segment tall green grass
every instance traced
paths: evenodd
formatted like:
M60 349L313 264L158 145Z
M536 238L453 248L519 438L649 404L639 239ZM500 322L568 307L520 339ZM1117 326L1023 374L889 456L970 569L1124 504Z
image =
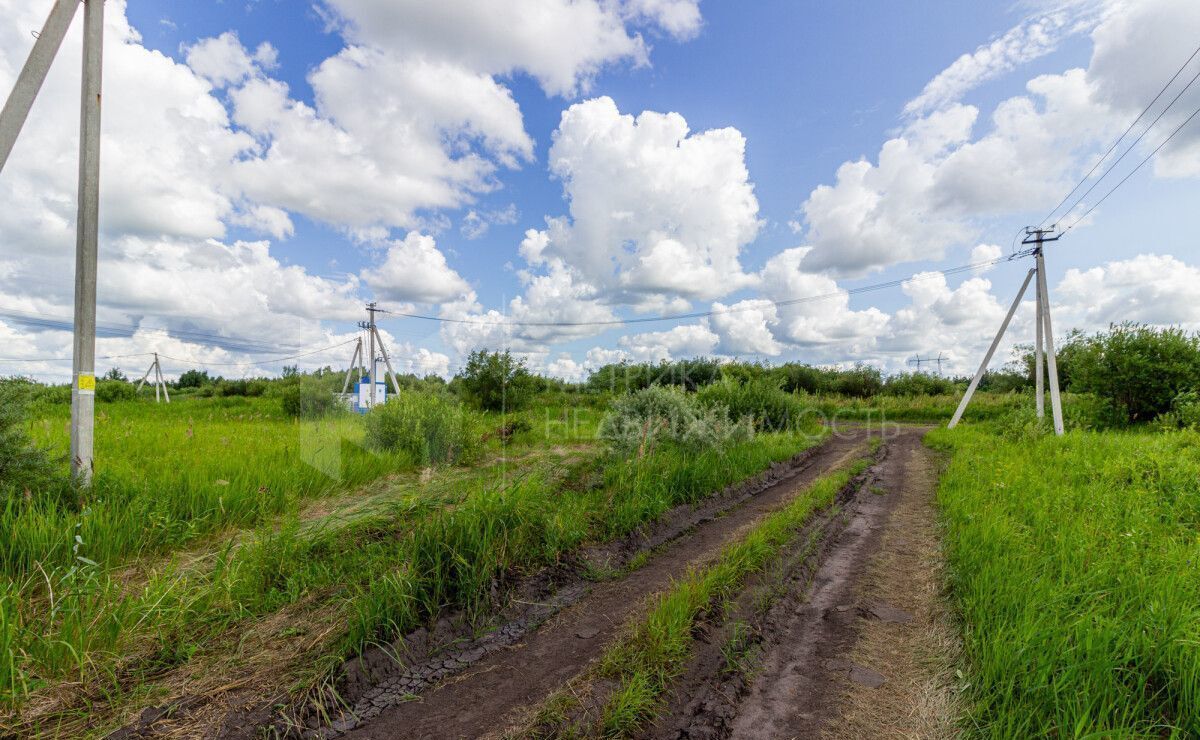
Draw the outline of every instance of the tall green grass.
M351 629L346 635L339 652L351 654L373 640L390 639L415 626L419 620L447 607L477 609L490 584L510 575L555 562L585 542L610 540L656 518L675 505L694 502L815 444L821 437L784 434L766 434L731 447L697 452L686 448L663 447L652 456L621 461L608 460L601 486L579 488L548 486L540 478L523 479L509 488L481 491L457 506L440 510L411 529L404 552L385 576L365 583L353 599L356 615Z
M186 399L162 406L136 402L108 404L96 416L96 472L92 489L77 500L52 491L34 491L29 498L11 496L0 505L0 572L19 577L41 567L70 566L81 556L102 564L116 564L132 556L172 548L225 527L248 527L292 508L303 499L350 487L415 464L408 452L369 452L362 447L362 420L346 414L309 422L285 419L271 399ZM69 409L52 406L31 425L36 439L60 451L65 451Z
M926 422L949 421L961 399L961 394L904 396L883 395L861 398L834 395L821 395L801 396L805 406L818 412L828 421L899 421ZM1026 393L993 393L979 392L974 395L964 417L964 421L981 421L998 419L1016 410L1034 404L1034 395Z
M1072 432L1061 438L1043 435L1000 436L980 427L931 432L928 440L954 455L939 486L954 599L962 615L969 668L969 735L985 737L1200 737L1200 433L1184 432L1164 434Z
M523 571L551 563L585 541L605 539L655 517L674 504L691 501L793 455L818 439L779 434L697 456L678 449L631 461L609 460L599 485L576 484L542 473L503 477L496 468L481 469L464 484L443 486L439 495L421 488L363 516L345 521L304 522L295 517L264 522L254 534L197 564L170 563L132 593L109 570L81 563L40 571L0 595L0 702L16 711L27 694L50 682L86 677L88 684L118 702L123 686L136 685L189 658L241 619L261 615L314 594L339 616L326 659L312 663L326 668L375 641L392 639L446 608L487 610L496 585ZM47 592L53 590L56 608L47 609Z

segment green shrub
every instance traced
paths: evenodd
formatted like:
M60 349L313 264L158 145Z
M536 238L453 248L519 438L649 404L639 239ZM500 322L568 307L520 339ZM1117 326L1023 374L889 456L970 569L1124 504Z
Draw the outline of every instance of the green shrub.
M1107 331L1080 339L1070 369L1071 387L1075 392L1092 392L1111 405L1128 423L1144 422L1170 411L1175 400L1181 393L1200 387L1200 337L1175 328L1159 328L1127 323L1113 326Z
M96 385L95 396L97 401L105 403L133 400L137 397L136 385L125 381L117 380L99 380Z
M625 393L644 389L654 385L679 387L691 391L715 382L722 377L723 367L717 360L706 358L693 358L673 362L663 361L657 364L647 362L632 364L626 362L607 364L590 373L586 386L591 391Z
M41 406L68 405L72 402L70 385L41 386L29 383L27 392L32 406L36 407Z
M1189 390L1180 394L1173 400L1171 411L1159 415L1155 422L1161 430L1189 429L1200 430L1200 392Z
M523 360L515 358L507 350L502 353L479 350L471 353L465 366L455 379L466 397L482 410L497 411L516 410L523 407L531 395L534 381Z
M834 393L857 398L868 398L879 394L883 391L884 385L881 371L876 368L865 365L858 365L849 370L837 371L831 389Z
M406 393L370 410L366 418L367 444L375 449L407 452L420 465L450 464L471 459L477 454L481 446L481 417L445 394Z
M791 393L803 393L813 395L831 393L838 370L828 368L821 368L798 363L788 363L775 369L775 373L782 378L781 389Z
M1077 357L1086 346L1087 336L1079 329L1072 329L1063 337L1059 337L1055 343L1056 366L1058 370L1060 389L1064 391L1079 390L1072 387L1073 381L1076 376L1075 369ZM1017 344L1013 351L1018 355L1017 365L1022 368L1026 387L1034 387L1036 360L1032 343Z
M338 402L334 395L318 382L308 378L297 378L289 381L280 396L282 409L285 415L300 418L310 418L322 416L333 412L337 407ZM202 393L211 387L202 387L199 392Z
M206 370L202 370L190 369L181 374L176 384L178 388L197 388L211 384L216 381L211 378Z
M14 492L22 493L26 490L40 490L55 480L58 475L55 463L44 450L37 448L30 439L27 428L29 404L32 397L30 384L20 380L0 380L0 491L5 499Z
M1021 391L1034 388L1032 370L1028 375L1014 370L989 371L985 372L979 383L977 390L987 392L1005 393ZM955 378L952 382L965 388L970 378ZM1063 374L1060 366L1060 380Z
M919 372L903 373L891 376L885 381L883 391L886 395L911 396L938 395L952 393L956 390L955 382L950 379Z
M722 405L703 406L694 397L680 390L661 386L651 387L617 398L600 424L599 437L607 442L620 454L646 454L662 441L698 449L720 447L752 438L754 429L751 419L731 421L728 409Z
M779 386L781 378L758 377L741 381L730 378L700 389L696 395L698 402L709 407L723 407L727 409L731 418L738 421L747 420L759 431L783 431L796 428L807 419L806 406L798 397L782 390Z

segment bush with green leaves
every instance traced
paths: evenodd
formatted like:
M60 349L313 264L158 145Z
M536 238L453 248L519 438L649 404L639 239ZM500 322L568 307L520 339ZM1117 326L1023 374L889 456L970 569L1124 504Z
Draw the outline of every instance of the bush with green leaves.
M880 394L884 388L882 373L878 368L866 365L857 365L851 369L838 371L837 372L831 388L833 392L846 396L860 398L866 398Z
M1150 422L1157 416L1171 411L1174 401L1184 392L1200 388L1200 337L1177 328L1160 328L1130 323L1111 326L1108 331L1080 338L1071 361L1070 372L1071 389L1076 392L1095 394L1112 406L1127 423Z
M1033 389L1033 375L1010 369L1001 370L985 372L979 383L977 390L985 392L1008 393ZM963 387L969 382L969 378L954 378L954 383ZM1060 378L1063 376L1060 368Z
M215 383L215 378L210 377L207 370L190 369L181 374L176 384L177 388L197 388Z
M1086 346L1088 337L1080 329L1072 329L1064 336L1058 337L1055 342L1055 357L1059 378L1059 384L1062 391L1076 390L1072 385L1076 375L1075 370L1076 360L1079 354ZM1013 348L1018 357L1013 363L1023 370L1027 387L1033 388L1034 384L1036 360L1033 343L1022 343Z
M426 393L408 392L372 409L366 416L366 437L368 445L376 449L408 452L416 464L426 466L463 462L473 459L481 448L481 433L483 421L480 415L444 393Z
M759 431L783 431L795 429L805 423L815 423L815 418L806 412L806 404L796 395L783 391L780 387L781 379L777 377L758 376L740 380L731 377L700 389L696 395L697 400L706 407L725 407L731 418L738 421L747 420Z
M651 387L616 398L599 426L599 437L611 445L618 454L642 456L649 453L659 443L668 443L696 449L715 448L750 439L754 433L753 421L748 418L735 421L731 419L728 408L719 404L707 406L700 403L695 396L678 389L658 386Z
M678 387L692 391L720 380L723 372L723 366L716 360L702 357L657 363L613 363L598 368L589 375L586 387L591 391L622 393L637 391L654 385Z
M0 380L0 495L0 501L15 493L23 494L25 490L39 491L60 478L59 468L46 452L33 444L28 433L28 414L30 401L34 394L32 384L18 379Z
M479 408L488 411L502 411L519 410L527 403L533 391L534 378L525 365L524 360L513 357L509 351L497 352L478 350L471 353L465 366L455 378L456 384L467 398Z
M262 379L243 379L219 379L214 386L214 394L224 397L238 396L243 397L259 397L264 395L268 389L269 381ZM314 385L318 384L310 378L303 377L295 374L285 377L284 383L293 383L303 380L311 381ZM321 388L325 388L325 384L321 384Z
M920 372L913 373L902 373L888 377L884 383L883 392L888 395L905 396L938 395L952 393L956 390L955 380Z
M285 415L300 418L313 418L323 416L338 410L339 406L338 399L321 383L314 379L305 377L289 378L280 395L282 409ZM202 389L207 391L209 386Z
M1200 391L1190 390L1179 394L1173 401L1171 410L1158 416L1154 423L1162 430L1191 429L1200 430Z
M99 380L96 385L95 396L96 400L103 403L134 400L137 396L137 386L125 380Z

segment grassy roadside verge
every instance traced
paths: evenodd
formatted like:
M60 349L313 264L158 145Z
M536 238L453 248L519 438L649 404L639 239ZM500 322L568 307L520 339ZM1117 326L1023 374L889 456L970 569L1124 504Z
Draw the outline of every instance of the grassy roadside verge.
M12 715L4 725L72 736L113 728L150 697L159 702L186 690L203 693L193 676L228 684L250 663L270 681L264 690L302 689L328 679L342 661L374 642L387 642L447 609L484 610L492 608L494 584L554 562L585 542L608 540L662 514L673 505L693 502L820 442L818 435L762 434L749 442L704 452L667 448L636 461L607 460L595 485L574 485L552 475L515 476L505 485L480 480L447 506L419 496L337 527L285 526L264 530L231 557L220 558L193 581L170 584L169 594L150 593L129 603L83 584L71 596L73 609L86 617L94 605L106 605L101 632L84 627L98 622L90 617L49 624L54 637L44 637L47 625L35 615L7 611L16 604L0 597L0 679L17 691L35 690L50 681L63 694L79 693L86 680L105 709L71 703L35 717ZM294 605L299 610L286 624L271 619ZM65 646L69 640L83 641L85 661ZM125 662L130 654L142 655L143 663L132 673ZM261 649L253 661L240 660L249 648Z
M1071 433L1060 439L1052 436L1006 439L979 426L930 432L929 444L954 453L939 486L954 601L963 619L969 683L966 734L977 737L1200 737L1200 559L1200 433Z
M814 513L831 505L840 489L870 465L870 457L851 462L847 467L823 476L785 507L767 517L737 541L727 546L713 562L689 573L656 599L648 614L630 627L623 637L608 647L590 677L614 682L615 686L601 712L597 727L591 729L575 725L564 734L598 732L607 737L624 737L632 735L653 717L664 691L684 667L691 651L693 628L705 614L717 611L741 589L749 576L764 569L797 535ZM546 701L536 721L540 726L562 725L578 706L577 697L560 692Z

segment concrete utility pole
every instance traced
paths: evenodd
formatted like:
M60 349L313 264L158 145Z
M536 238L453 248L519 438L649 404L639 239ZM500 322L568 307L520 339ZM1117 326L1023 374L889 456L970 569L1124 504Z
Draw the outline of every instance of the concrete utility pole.
M357 363L360 371L359 376L360 383L362 378L362 373L361 358L363 350L361 335L357 340L354 351L352 355L345 379L342 392L344 396L348 391L352 374Z
M78 201L74 328L71 456L73 474L79 483L90 484L93 469L93 428L94 424L96 296L98 237L102 58L104 11L104 0L85 0Z
M985 373L998 346L1035 273L1036 269L1030 269L998 332L984 357L977 372L971 382L947 428L954 428L959 422L980 381Z
M93 435L95 379L94 368L95 350L96 276L98 234L99 174L104 0L83 0L85 5L81 99L75 294L71 426L71 462L73 478L85 485L90 483L93 467ZM49 16L0 114L0 171L4 166L76 12L80 0L56 0Z
M370 404L372 408L376 405L376 364L375 341L376 334L375 323L375 313L378 305L374 302L366 304L369 317L368 322L368 341L369 373L370 385L369 394Z
M370 385L368 398L370 407L374 407L377 402L376 375L376 347L382 356L394 391L398 396L400 392L398 380L390 361L390 357L381 336L378 331L375 317L375 313L388 313L383 309L379 309L376 302L367 303L366 309L369 315L369 321L359 323L359 327L367 331L368 341L368 355L370 359L368 376L370 380ZM361 338L358 346L359 357L364 357L361 353Z
M1030 269L1017 296L948 426L952 428L958 424L990 361L1033 277L1037 278L1035 287L1036 299L1035 379L1038 417L1044 416L1043 382L1043 355L1048 366L1054 428L1056 435L1063 436L1065 429L1063 419L1051 320L1043 250L1045 243L1057 241L1062 234L1051 236L1056 231L1053 225L1049 229L1028 227L1022 245L1032 245L1030 249L1012 256L1034 256L1036 261L1035 267Z
M154 356L154 360L138 384L136 390L139 391L149 377L152 372L155 374L154 386L155 384L156 403L161 402L164 395L166 403L170 403L169 393L161 367L160 361L157 353L155 351Z
M0 114L0 170L2 170L49 70L75 15L80 0L57 0L30 53Z
M1041 247L1041 232L1039 231L1038 247L1036 257L1039 299L1042 308L1041 313L1044 324L1044 338L1051 399L1053 422L1056 435L1063 436L1065 429L1062 410L1051 319L1050 307L1043 251Z

